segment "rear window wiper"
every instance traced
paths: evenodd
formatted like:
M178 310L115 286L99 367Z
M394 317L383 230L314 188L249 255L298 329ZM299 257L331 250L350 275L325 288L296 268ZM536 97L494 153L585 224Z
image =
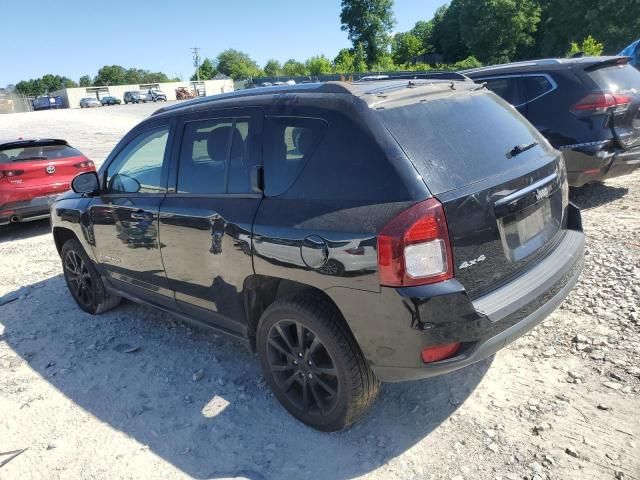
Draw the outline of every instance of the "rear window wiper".
M526 151L538 145L538 142L533 142L529 144L523 144L517 145L514 147L506 154L507 158L511 158L517 156L517 155Z

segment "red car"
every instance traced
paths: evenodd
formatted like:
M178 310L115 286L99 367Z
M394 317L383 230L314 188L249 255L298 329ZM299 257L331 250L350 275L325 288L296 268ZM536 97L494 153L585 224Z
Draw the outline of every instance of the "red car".
M79 173L96 170L94 163L64 140L56 139L38 139L28 140L20 139L18 140L0 140L0 225L46 218L49 214L49 208L54 199L60 194L69 190L71 180Z

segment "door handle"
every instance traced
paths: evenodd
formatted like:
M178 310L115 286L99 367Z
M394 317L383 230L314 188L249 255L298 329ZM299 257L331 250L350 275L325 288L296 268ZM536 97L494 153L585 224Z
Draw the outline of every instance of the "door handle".
M137 220L143 220L147 219L151 216L149 213L142 210L140 210L135 212L131 212L130 217L131 218Z

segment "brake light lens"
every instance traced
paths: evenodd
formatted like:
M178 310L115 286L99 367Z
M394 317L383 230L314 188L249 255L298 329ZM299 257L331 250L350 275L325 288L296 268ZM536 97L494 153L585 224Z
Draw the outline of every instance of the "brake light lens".
M94 168L95 166L94 162L90 160L87 160L82 162L76 163L75 162L74 167L79 168Z
M402 212L385 226L378 236L378 264L380 283L385 286L408 286L429 284L453 278L453 263L446 219L443 206L437 199L432 198L417 204Z
M582 98L579 102L574 105L571 110L573 112L579 112L602 113L606 112L610 108L615 107L616 111L626 110L631 102L631 96L608 93L599 92L601 93L591 93Z
M424 348L421 353L421 356L424 363L430 363L439 361L454 356L458 351L460 347L459 341L454 343L447 344Z

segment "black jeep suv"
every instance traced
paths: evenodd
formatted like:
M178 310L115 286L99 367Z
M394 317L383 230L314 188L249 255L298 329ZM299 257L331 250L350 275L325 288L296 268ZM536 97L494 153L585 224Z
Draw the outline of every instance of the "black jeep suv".
M549 141L554 147L563 151L570 185L578 187L584 184L630 173L640 166L640 73L628 64L629 57L584 57L572 59L548 59L491 66L462 72L477 82L486 82L486 86L509 102L533 124Z
M391 80L374 82L309 84L256 89L204 98L161 109L126 134L96 173L76 176L72 192L52 205L53 233L70 293L81 308L93 315L116 306L122 297L169 311L182 318L236 336L257 352L265 377L279 400L297 419L326 432L346 426L373 403L381 381L403 381L443 374L486 358L536 325L561 303L578 279L582 267L584 238L578 209L569 202L563 158L526 120L498 96L470 81Z

